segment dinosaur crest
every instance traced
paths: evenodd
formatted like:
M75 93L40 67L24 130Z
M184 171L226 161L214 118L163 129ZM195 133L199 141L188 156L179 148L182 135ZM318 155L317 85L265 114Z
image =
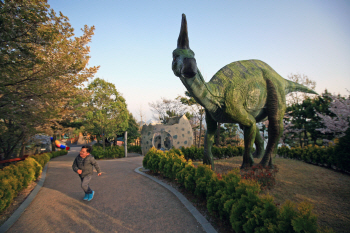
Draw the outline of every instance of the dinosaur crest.
M188 49L190 48L189 45L188 31L187 26L187 22L185 14L182 14L182 19L180 32L177 43L177 48L182 49Z

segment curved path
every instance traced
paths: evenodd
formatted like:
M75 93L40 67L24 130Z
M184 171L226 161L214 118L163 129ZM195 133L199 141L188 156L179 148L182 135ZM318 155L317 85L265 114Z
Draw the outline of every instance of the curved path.
M67 155L52 159L49 163L45 181L43 186L29 206L17 221L7 232L204 232L202 227L193 216L174 194L162 186L148 178L134 172L135 168L142 166L143 157L131 155L127 158L112 160L102 160L98 161L102 171L102 176L98 177L95 171L90 186L95 192L94 199L89 202L82 200L84 194L80 186L80 178L71 168L73 161L81 147L72 147Z

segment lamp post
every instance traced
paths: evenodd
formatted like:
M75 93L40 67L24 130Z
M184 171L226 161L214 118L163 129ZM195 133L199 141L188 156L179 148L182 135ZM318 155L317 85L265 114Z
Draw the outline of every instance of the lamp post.
M127 157L127 131L125 131L124 136L124 143L125 153L125 157Z

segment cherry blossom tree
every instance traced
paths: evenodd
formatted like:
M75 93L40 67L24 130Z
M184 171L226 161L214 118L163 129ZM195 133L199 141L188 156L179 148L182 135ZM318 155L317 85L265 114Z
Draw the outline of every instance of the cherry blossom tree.
M325 115L318 112L316 114L321 118L321 122L326 127L320 128L316 129L324 134L329 133L333 134L334 138L340 138L344 136L345 135L345 131L349 128L350 106L350 96L347 98L339 96L333 95L329 95L329 97L333 100L331 101L329 109L334 115L335 116ZM325 140L323 141L329 142L329 140Z

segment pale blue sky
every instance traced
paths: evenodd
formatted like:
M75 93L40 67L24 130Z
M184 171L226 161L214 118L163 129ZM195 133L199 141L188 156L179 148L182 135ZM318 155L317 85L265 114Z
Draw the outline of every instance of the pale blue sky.
M101 65L100 69L95 77L99 77L113 83L126 100L129 109L138 120L141 105L147 119L151 119L152 115L148 103L157 101L163 97L172 99L184 94L185 88L179 79L171 71L172 51L176 48L181 22L181 13L186 14L188 24L190 47L195 53L198 66L207 81L222 67L234 61L250 59L258 59L267 63L284 78L293 73L304 74L316 82L316 92L321 93L327 88L329 92L344 95L349 93L345 90L350 88L350 0L308 1L299 0L287 1L220 1L198 0L136 1L102 0L98 1L78 0L48 0L50 5L56 12L60 11L70 19L70 23L75 29L76 35L81 35L80 29L87 25L96 27L95 33L90 44L91 49L89 66Z

